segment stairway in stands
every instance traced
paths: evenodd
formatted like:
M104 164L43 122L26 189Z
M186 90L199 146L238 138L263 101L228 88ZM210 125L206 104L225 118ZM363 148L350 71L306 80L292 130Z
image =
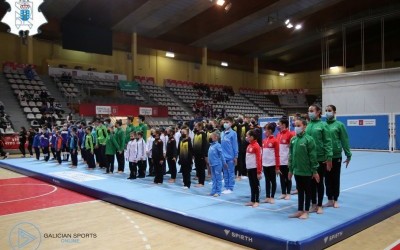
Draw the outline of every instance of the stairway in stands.
M14 129L14 131L19 131L22 126L26 127L26 128L30 127L30 124L27 119L25 114L24 114L23 110L20 106L17 99L14 94L13 90L12 90L10 85L4 75L4 74L0 73L0 100L4 103L5 107L5 111L10 117L10 121L11 119Z

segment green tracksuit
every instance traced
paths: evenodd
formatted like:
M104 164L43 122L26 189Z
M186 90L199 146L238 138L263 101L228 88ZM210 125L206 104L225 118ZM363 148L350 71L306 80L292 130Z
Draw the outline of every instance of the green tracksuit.
M317 170L319 166L317 159L316 148L314 139L309 135L303 133L294 137L293 138L290 143L289 156L289 172L294 175L305 176L310 176L317 173Z
M134 131L135 131L135 127L131 124L128 124L125 131L125 144L127 145L129 143L130 139L130 133Z
M351 151L350 153L349 140L348 135L345 127L343 123L334 119L330 120L327 120L327 122L331 135L332 140L333 158L341 158L342 156L342 149L345 153L346 157L350 160L352 155Z
M139 123L139 125L138 126L134 126L134 131L139 132L141 131L143 134L143 138L146 142L147 140L147 131L148 129L146 124L144 123Z
M314 139L316 147L317 155L317 161L320 162L331 161L333 156L332 149L332 141L330 131L328 125L320 120L313 120L307 125L306 129L306 133L312 137Z
M93 141L93 136L92 138L91 134L87 134L85 140L85 149L89 152L93 153L94 148Z
M105 150L106 155L115 155L116 153L118 144L117 143L115 139L115 135L112 133L107 136L106 145L106 152Z
M125 145L125 132L121 129L123 128L117 128L115 132L115 138L117 145L117 151L121 151L120 152L124 151Z
M97 127L96 128L96 134L97 136L96 145L104 145L106 144L107 130L106 126L103 124L102 124Z

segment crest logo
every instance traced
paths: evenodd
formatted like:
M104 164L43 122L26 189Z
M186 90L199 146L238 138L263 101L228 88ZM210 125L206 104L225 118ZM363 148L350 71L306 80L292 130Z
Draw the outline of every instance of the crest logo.
M31 0L33 1L25 0L5 0L10 4L10 8L1 21L6 24L10 27L9 32L18 36L21 36L21 32L29 31L27 33L28 36L33 36L40 33L39 27L48 22L38 7L45 1L41 0Z

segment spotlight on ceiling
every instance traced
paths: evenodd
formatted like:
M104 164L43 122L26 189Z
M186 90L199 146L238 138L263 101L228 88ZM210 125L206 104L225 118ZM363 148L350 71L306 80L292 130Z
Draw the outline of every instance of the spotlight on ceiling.
M297 24L295 27L296 30L298 30L302 29L302 25L301 24Z
M290 23L288 23L286 27L289 28L293 28L293 25Z
M288 18L285 22L286 26L287 25L291 22L290 21Z
M172 52L166 52L166 57L173 58L175 57L175 54Z
M283 76L282 77L286 75L284 72L281 72L280 71L279 76Z
M226 67L228 67L228 63L226 62L221 62L221 66Z
M330 70L338 70L340 68L337 66L334 66L330 67Z
M217 0L216 4L220 6L223 6L225 4L225 0Z
M231 10L232 4L230 1L224 8L224 9L226 13L229 12L230 8Z

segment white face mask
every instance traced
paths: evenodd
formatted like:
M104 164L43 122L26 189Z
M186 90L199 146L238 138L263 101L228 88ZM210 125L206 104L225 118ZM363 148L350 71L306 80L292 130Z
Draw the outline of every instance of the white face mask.
M325 114L327 119L329 119L329 120L334 118L334 116L333 112L326 112Z
M231 126L231 124L229 123L224 123L224 127L225 129L229 129Z
M295 127L295 131L296 135L300 135L303 131L303 128L299 127Z
M316 118L316 113L314 112L309 112L308 115L310 119L311 120L315 120Z

